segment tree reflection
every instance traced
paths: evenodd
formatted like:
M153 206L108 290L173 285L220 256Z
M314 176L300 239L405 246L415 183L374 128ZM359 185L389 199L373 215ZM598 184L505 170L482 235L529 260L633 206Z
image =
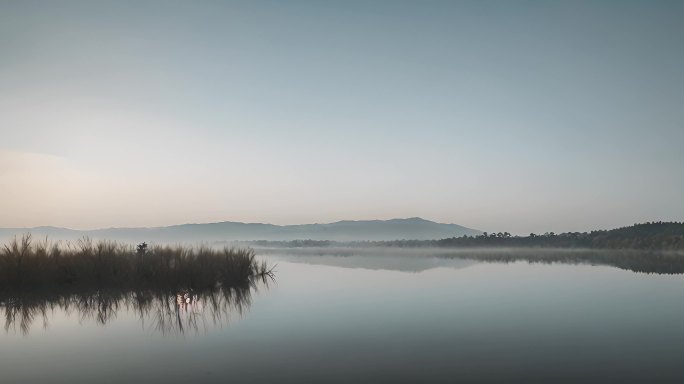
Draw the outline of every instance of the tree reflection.
M631 251L625 250L621 251L607 250L570 250L558 249L554 250L540 249L528 249L524 250L510 249L485 249L441 255L438 257L467 259L484 262L503 263L509 263L523 261L533 264L577 264L610 266L638 273L671 275L684 274L684 258L682 252L658 251Z
M28 334L36 321L41 320L44 329L49 326L50 317L57 309L69 315L76 314L80 322L93 321L100 325L107 325L123 310L135 313L144 328L166 335L181 335L189 332L196 333L227 324L233 316L241 316L250 308L253 293L266 288L275 280L272 275L263 275L251 278L246 284L234 286L219 286L199 291L183 290L108 290L57 292L7 292L0 296L0 310L4 312L4 328L6 332L13 331Z

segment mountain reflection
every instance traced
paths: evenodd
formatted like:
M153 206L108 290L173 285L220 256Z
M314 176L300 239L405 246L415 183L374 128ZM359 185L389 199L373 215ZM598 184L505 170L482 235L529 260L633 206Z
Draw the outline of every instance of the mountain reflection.
M165 335L181 335L187 333L197 333L228 324L233 316L242 316L250 307L253 293L263 289L267 289L273 280L272 276L262 276L251 279L248 284L229 287L217 287L213 289L200 291L127 290L100 290L85 292L38 292L4 293L0 299L0 309L4 316L4 328L6 332L17 331L28 335L37 321L41 321L44 329L49 327L51 317L57 310L69 315L76 314L80 322L93 321L100 325L108 325L122 311L135 313L144 328Z

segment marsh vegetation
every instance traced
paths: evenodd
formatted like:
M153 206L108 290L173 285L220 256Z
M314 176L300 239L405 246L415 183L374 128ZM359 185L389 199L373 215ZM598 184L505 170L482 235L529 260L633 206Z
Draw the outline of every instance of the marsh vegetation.
M47 241L33 241L31 235L25 235L20 238L16 238L0 250L0 292L53 290L58 289L62 291L96 289L145 289L198 290L248 285L252 278L272 276L274 271L264 262L257 261L253 250L248 248L230 248L216 249L204 246L195 247L177 246L156 246L149 248L143 243L136 248L130 245L107 241L94 242L84 238L74 244L51 243Z
M51 243L47 241L33 241L31 235L25 235L4 246L0 252L0 311L4 312L5 330L15 329L27 333L36 319L42 319L43 325L48 326L48 314L57 309L78 314L79 319L92 319L104 326L123 308L134 311L157 331L164 333L181 333L206 327L208 321L215 324L223 322L232 313L240 314L250 305L252 292L274 280L273 268L256 259L254 251L248 248L233 248L213 249L208 247L162 246L149 247L144 243L135 247L114 242L81 240L74 244Z

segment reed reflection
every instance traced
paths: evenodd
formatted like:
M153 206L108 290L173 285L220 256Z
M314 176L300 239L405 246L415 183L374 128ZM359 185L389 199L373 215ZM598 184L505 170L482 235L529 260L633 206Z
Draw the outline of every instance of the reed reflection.
M44 330L49 327L51 317L59 310L70 316L77 315L80 323L92 321L100 325L107 325L123 311L135 313L143 328L165 335L178 335L208 331L212 328L226 325L234 318L243 316L248 310L252 301L252 295L260 290L267 289L274 280L273 274L252 277L247 284L228 287L219 286L199 291L185 290L181 291L165 290L100 290L84 292L41 292L5 294L0 298L0 309L4 316L4 331L9 332L20 332L25 335L30 333L35 323L40 321Z

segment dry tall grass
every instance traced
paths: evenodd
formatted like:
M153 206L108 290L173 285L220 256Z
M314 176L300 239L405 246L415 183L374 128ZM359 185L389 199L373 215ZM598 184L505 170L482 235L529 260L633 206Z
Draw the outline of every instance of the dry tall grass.
M218 285L226 287L248 285L254 277L272 277L272 272L265 263L257 261L253 249L226 248L219 250L207 247L155 246L145 252L139 252L132 246L109 241L94 242L88 239L83 239L74 244L51 243L46 240L37 242L28 234L9 242L0 251L0 290L38 290L46 288L77 289L187 289L191 290L212 289Z

